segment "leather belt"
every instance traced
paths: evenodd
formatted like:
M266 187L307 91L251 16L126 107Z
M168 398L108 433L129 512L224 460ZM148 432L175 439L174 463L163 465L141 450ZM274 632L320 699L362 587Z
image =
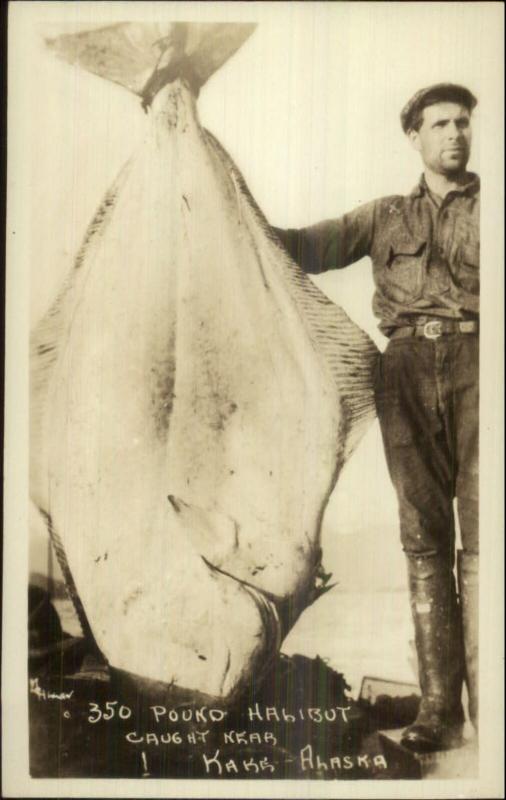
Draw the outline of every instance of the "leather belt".
M478 333L479 329L479 322L474 320L456 321L431 320L422 325L400 327L394 330L390 337L392 339L405 338L413 336L423 336L428 339L436 339L445 334L465 333Z

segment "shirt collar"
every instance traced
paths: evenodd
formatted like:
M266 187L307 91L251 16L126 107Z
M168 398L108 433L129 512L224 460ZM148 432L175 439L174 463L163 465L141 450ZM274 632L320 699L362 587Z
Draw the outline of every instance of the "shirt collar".
M451 191L452 193L459 194L467 194L471 195L477 192L480 187L480 179L478 175L474 173L470 173L469 181L457 189ZM430 190L426 182L423 172L417 184L409 195L412 197L420 197L426 194L430 194Z

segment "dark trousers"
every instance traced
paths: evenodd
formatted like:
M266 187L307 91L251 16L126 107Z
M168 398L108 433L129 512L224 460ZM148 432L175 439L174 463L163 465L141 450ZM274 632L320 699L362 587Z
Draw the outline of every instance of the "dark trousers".
M420 336L391 340L379 361L376 379L376 402L389 472L398 496L402 547L409 557L437 556L454 564L455 532L453 501L456 497L463 550L470 554L478 554L478 489L479 337L475 334L453 334L430 340Z

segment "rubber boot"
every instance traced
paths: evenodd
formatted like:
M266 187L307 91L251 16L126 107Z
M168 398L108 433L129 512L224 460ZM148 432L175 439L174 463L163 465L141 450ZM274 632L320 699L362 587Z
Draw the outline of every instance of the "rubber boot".
M420 687L422 696L416 721L404 731L401 742L404 746L417 752L429 752L448 749L461 745L464 719L461 697L464 677L464 657L461 622L453 572L448 560L433 556L423 558L407 556L410 598L414 623Z
M465 677L468 694L468 710L470 719L477 733L478 732L479 678L479 555L459 551L457 555L457 565L462 616L465 657Z

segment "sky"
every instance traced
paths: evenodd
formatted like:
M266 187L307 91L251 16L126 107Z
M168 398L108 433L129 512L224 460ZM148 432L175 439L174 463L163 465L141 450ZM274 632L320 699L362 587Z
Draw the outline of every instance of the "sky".
M415 91L434 82L451 81L466 84L478 97L471 169L483 171L483 130L497 125L500 42L499 4L489 3L100 3L48 4L31 31L30 60L15 63L26 90L13 111L31 122L20 135L26 154L25 172L19 177L30 185L30 321L36 322L51 303L79 245L88 220L122 164L141 141L146 123L137 98L122 88L57 60L44 46L44 36L60 32L62 24L94 26L131 19L176 20L207 19L215 21L240 20L258 22L254 34L203 88L197 105L202 123L216 135L238 164L257 202L273 225L299 227L343 213L359 204L386 194L408 193L418 179L422 167L399 125L399 111ZM323 523L326 563L340 574L343 585L402 586L405 581L398 536L396 499L387 474L378 426L375 422L342 474ZM343 271L318 277L317 284L373 337L381 348L385 344L371 310L373 286L368 258ZM357 538L351 573L349 544L341 541L347 535Z

